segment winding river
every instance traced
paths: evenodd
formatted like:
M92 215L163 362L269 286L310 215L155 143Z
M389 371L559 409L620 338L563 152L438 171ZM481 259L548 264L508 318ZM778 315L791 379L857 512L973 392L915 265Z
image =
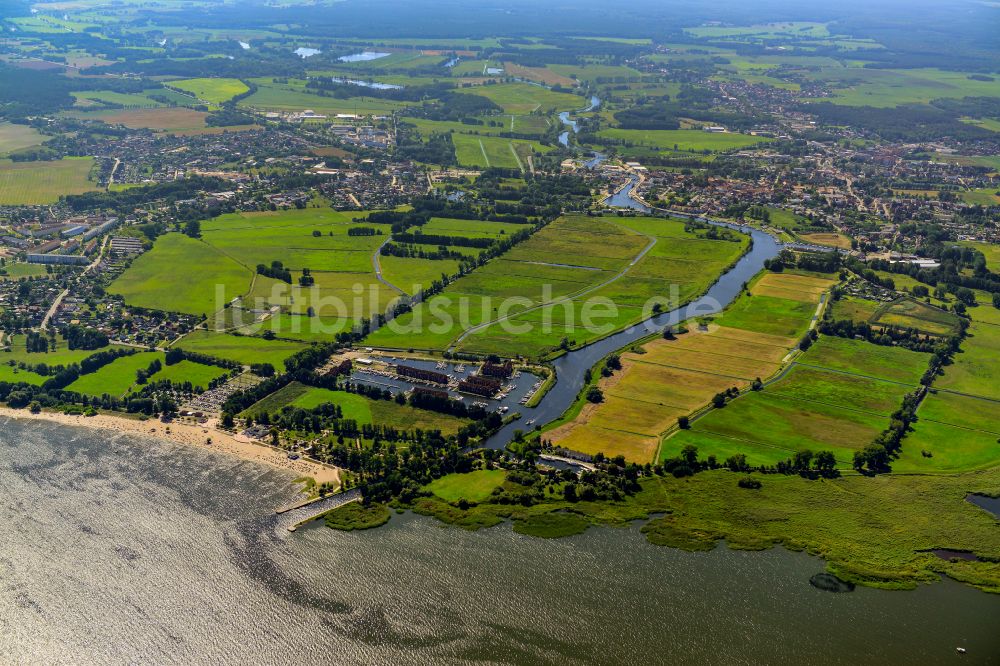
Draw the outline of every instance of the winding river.
M583 386L585 373L605 356L660 330L668 324L676 324L682 321L719 312L734 300L742 290L742 285L763 269L765 260L775 258L782 247L772 236L756 229L709 221L714 224L739 230L750 235L752 239L752 248L701 297L686 305L660 315L579 349L568 352L553 362L556 373L556 382L536 407L519 407L522 418L505 426L486 441L485 446L502 450L510 442L516 431L544 425L558 419L572 405ZM630 207L649 212L648 208L631 198L630 194L637 184L636 178L608 201L609 205L617 205L612 200L628 201ZM525 425L528 420L534 421L532 426Z

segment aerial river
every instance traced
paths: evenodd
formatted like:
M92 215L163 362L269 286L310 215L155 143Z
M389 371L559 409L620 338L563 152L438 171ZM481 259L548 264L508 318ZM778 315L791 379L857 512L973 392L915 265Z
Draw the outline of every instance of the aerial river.
M596 528L568 539L548 540L516 535L507 524L473 533L410 514L395 515L386 527L362 533L341 533L318 525L290 533L274 509L294 500L291 475L208 451L126 435L104 434L54 424L0 420L0 664L297 664L448 664L478 662L523 664L656 663L713 664L931 664L956 659L955 647L967 648L962 664L995 664L1000 656L1000 598L946 581L908 593L861 589L838 595L813 588L808 581L824 563L805 554L785 551L743 552L720 547L710 553L690 553L649 545L637 529Z
M543 425L559 418L574 401L583 386L586 371L607 355L662 329L668 324L675 325L690 318L718 313L738 296L744 284L762 269L765 261L776 256L782 247L773 237L759 230L712 222L748 233L752 239L752 248L700 298L674 310L662 313L649 320L576 350L568 352L553 362L557 380L536 408L517 407L522 416L520 420L513 421L493 435L485 444L492 448L504 448L514 435L515 431ZM632 208L648 212L648 208L631 198L630 194L637 184L637 179L633 179L619 192L607 200L608 205ZM533 421L533 426L527 426L526 421Z

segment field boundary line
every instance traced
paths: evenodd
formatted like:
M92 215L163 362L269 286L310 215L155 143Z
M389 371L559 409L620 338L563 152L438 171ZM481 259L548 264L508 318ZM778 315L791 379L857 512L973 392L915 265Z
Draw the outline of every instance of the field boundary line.
M919 382L910 383L893 380L880 377L826 367L813 364L797 361L793 364L813 369L851 376L869 379L882 382L904 386L912 388L918 388Z
M482 154L486 163L488 169L490 167L490 161L485 150L484 144L481 139L477 139L480 146Z

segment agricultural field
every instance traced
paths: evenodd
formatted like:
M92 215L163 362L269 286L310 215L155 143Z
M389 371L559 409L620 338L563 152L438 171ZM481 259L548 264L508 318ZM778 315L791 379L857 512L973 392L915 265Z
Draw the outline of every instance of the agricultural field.
M470 335L458 348L479 353L495 353L502 356L517 354L539 356L553 353L565 338L570 345L581 345L652 316L656 304L665 312L691 300L706 290L718 274L742 253L746 246L746 237L734 234L730 240L714 240L684 230L684 224L678 221L646 218L601 218L632 235L634 247L639 248L636 235L647 243L626 267L620 263L628 257L615 258L606 256L611 252L597 248L588 255L581 255L578 241L556 237L554 231L544 230L538 239L549 239L546 250L542 253L528 243L513 249L505 258L527 262L545 262L554 255L567 265L617 272L602 278L597 286L588 288L573 297L557 298L552 304L536 308ZM519 335L516 327L531 328L531 335ZM611 240L606 238L601 245L610 248ZM591 224L586 231L593 233L596 225Z
M337 391L312 387L297 382L293 382L245 410L244 415L255 415L262 412L275 413L288 406L309 410L325 403L340 405L344 419L352 419L361 424L375 424L390 425L405 430L439 430L446 435L455 434L468 420L404 405L399 405L393 401L377 400L344 391Z
M158 358L162 361L163 354L156 352L142 352L119 358L90 374L83 375L65 389L86 395L99 397L106 394L115 397L120 397L127 393L135 384L137 371L146 369L152 362Z
M232 335L203 330L196 330L176 342L174 346L190 352L195 352L247 365L269 363L280 371L284 366L284 360L306 347L303 343L286 340L266 340L254 337Z
M976 204L986 206L995 206L1000 204L1000 187L996 188L984 188L960 191L958 193L962 200L970 204Z
M633 147L643 147L661 151L716 152L743 148L769 142L769 138L733 133L712 133L701 130L651 130L608 129L599 131L597 136L624 142Z
M12 152L39 145L44 141L46 137L30 126L5 122L0 122L0 156L6 155Z
M926 397L917 412L918 420L913 430L903 441L903 449L900 458L892 465L895 472L942 472L949 473L994 467L1000 464L1000 421L997 417L997 403L983 398L960 395L944 391L935 391Z
M5 360L0 366L0 382L17 383L24 383L36 386L44 384L49 378L31 371L20 369L6 361L5 355L0 353L0 358Z
M577 95L549 90L543 87L524 83L504 83L493 85L485 85L463 90L463 93L480 95L489 99L502 108L506 114L530 114L535 112L572 111L586 105L585 101Z
M387 115L408 106L404 103L361 96L341 99L316 95L306 91L304 84L275 84L269 79L255 79L254 83L258 85L257 92L239 101L238 106L264 111L299 112L310 109L321 115L335 115L339 113L366 115Z
M930 356L890 347L882 347L859 341L823 337L795 362L789 371L760 391L748 393L720 409L714 409L692 423L690 430L682 430L665 440L661 449L661 457L675 457L686 444L698 446L701 455L729 456L736 452L745 454L750 465L774 464L803 449L832 451L843 468L850 468L854 451L869 443L888 426L890 415L899 407L905 394L915 389Z
M461 350L504 355L542 356L556 349L564 337L581 344L642 318L649 298L687 300L705 289L715 274L710 271L728 265L746 246L742 235L736 242L708 240L684 231L683 222L640 218L561 217L500 258L451 284L443 293L395 321L393 327L375 332L368 341L375 346L440 350L458 342Z
M948 336L958 331L958 318L954 313L943 310L913 299L905 298L893 302L885 306L880 307L877 316L872 320L872 324L879 324L890 325L907 328L914 328L924 333L939 336Z
M462 474L451 474L436 480L424 487L438 497L448 502L457 502L464 499L470 502L481 502L489 498L493 490L503 484L506 478L506 472L502 470L479 470Z
M454 133L452 137L458 162L460 166L483 168L495 167L528 170L528 158L537 153L545 153L552 149L533 141Z
M628 352L621 355L622 369L610 377L603 378L597 383L604 395L604 402L597 404L586 404L574 418L542 436L556 445L589 454L600 451L610 456L621 454L631 461L647 462L654 458L661 434L676 424L678 417L687 415L708 403L715 394L733 387L744 389L756 378L765 379L779 371L782 359L790 352L788 341L780 337L715 326L712 331L696 331L678 336L675 340L655 339L642 346L642 353Z
M887 69L830 67L813 70L804 69L802 75L809 79L822 82L834 89L834 96L822 100L849 106L893 107L905 104L925 104L935 99L973 97L1000 97L1000 80L981 81L972 78L966 73L929 68L917 69Z
M133 260L132 266L109 286L108 292L123 296L128 304L140 307L196 315L208 315L217 311L237 296L245 294L249 288L254 274L250 268L237 262L208 243L177 233L170 233L159 238L151 250ZM187 278L182 281L174 280L175 275L183 275ZM217 292L221 287L221 297L217 297Z
M182 135L214 134L226 131L238 131L247 129L253 126L208 127L205 122L208 113L184 107L164 107L160 108L72 112L73 117L85 119L98 120L112 125L119 124L132 129L149 129L154 131Z
M224 78L196 78L194 79L174 80L167 83L170 87L189 93L200 100L208 103L217 105L230 100L234 97L246 93L249 89L246 84L238 79Z
M959 353L955 355L953 364L946 367L944 374L935 381L934 387L1000 401L1000 326L974 321L969 327L967 337L963 342Z
M800 234L799 238L807 243L847 250L851 250L851 239L844 234L836 233L817 233L808 233Z
M96 350L70 350L63 336L57 336L56 349L44 353L38 352L27 352L26 347L26 336L19 334L8 337L10 351L0 351L0 364L5 365L12 361L16 363L25 363L31 365L45 364L50 367L77 363L101 351L116 348L111 346Z
M92 157L76 158L68 157L60 160L40 162L16 162L0 159L0 205L35 205L55 203L60 196L85 193L96 189L96 185L88 178L94 161Z

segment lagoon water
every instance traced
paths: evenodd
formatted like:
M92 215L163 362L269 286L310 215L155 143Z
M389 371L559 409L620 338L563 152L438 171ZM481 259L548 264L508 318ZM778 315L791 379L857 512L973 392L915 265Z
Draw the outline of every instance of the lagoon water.
M318 525L290 534L273 510L295 498L285 474L206 451L49 424L0 420L0 653L2 663L326 663L444 664L489 659L492 663L931 664L956 659L956 646L968 648L963 664L1000 663L1000 599L947 581L908 593L861 589L836 595L809 586L809 576L823 569L821 560L779 549L755 554L724 549L695 554L649 545L636 529L595 529L570 539L544 540L516 535L507 525L471 533L412 515L396 515L385 528L361 533L338 533Z

